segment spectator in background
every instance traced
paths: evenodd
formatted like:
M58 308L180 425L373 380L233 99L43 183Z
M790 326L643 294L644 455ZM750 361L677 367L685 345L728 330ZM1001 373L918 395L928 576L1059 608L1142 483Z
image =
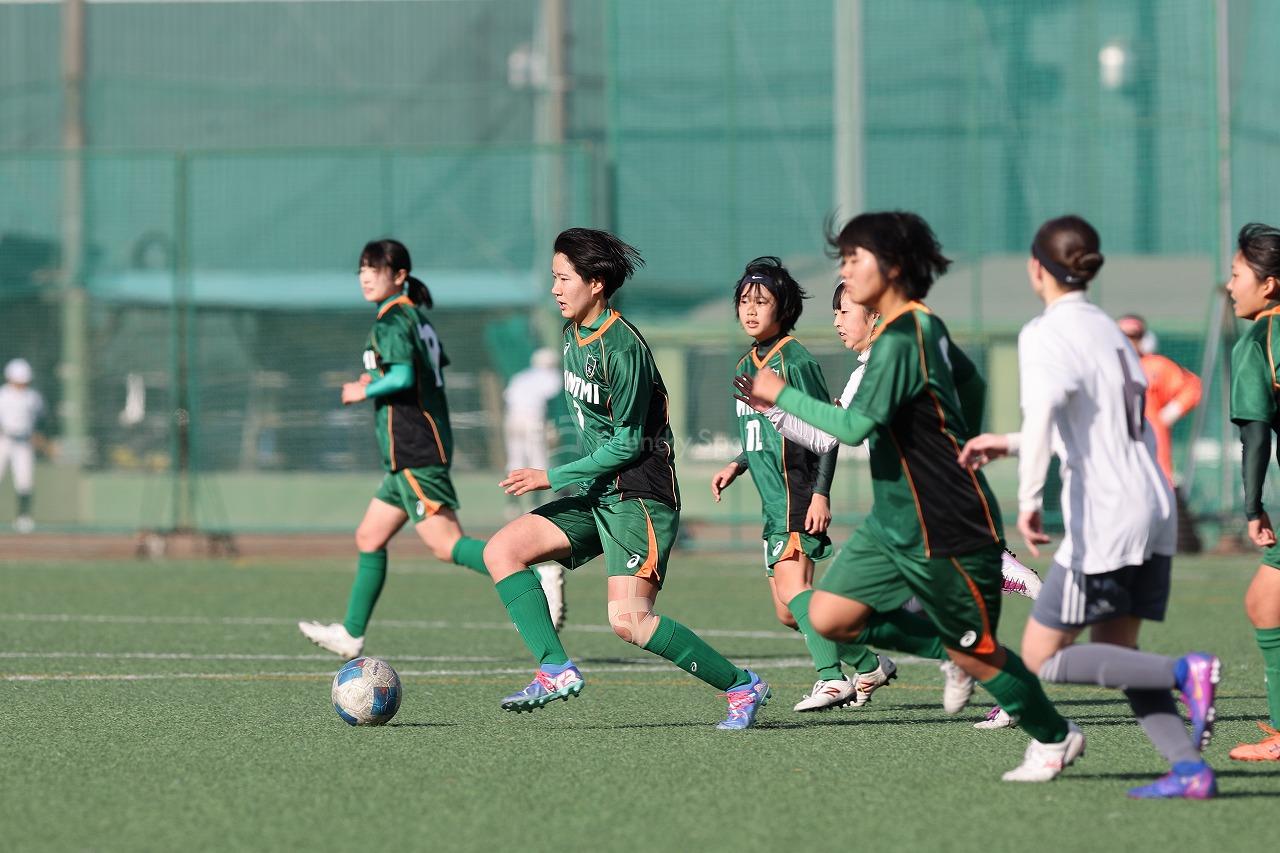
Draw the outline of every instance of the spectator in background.
M1201 545L1185 503L1185 497L1177 486L1173 464L1171 431L1174 424L1197 405L1201 398L1201 381L1197 376L1170 359L1156 353L1157 339L1140 315L1127 314L1119 318L1118 325L1137 351L1148 386L1144 413L1152 428L1155 437L1158 463L1175 492L1180 520L1178 551L1186 553L1199 553Z
M44 404L41 395L31 387L33 375L31 366L25 359L17 358L7 362L4 371L5 384L0 385L0 480L7 468L11 469L14 487L17 495L17 512L13 528L20 533L30 533L35 527L31 512L33 494L35 445L41 441L36 426L43 412Z
M540 348L532 354L531 366L515 374L504 389L504 434L508 471L524 468L536 468L546 470L549 464L547 404L563 391L563 379L559 359L552 348ZM515 498L517 508L521 499Z

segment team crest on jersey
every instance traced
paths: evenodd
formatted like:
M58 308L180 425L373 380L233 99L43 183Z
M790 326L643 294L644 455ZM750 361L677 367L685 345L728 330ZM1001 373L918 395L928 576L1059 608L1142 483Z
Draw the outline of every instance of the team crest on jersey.
M593 355L588 355L585 362L584 372L587 379L593 379L596 371L599 365L598 359Z

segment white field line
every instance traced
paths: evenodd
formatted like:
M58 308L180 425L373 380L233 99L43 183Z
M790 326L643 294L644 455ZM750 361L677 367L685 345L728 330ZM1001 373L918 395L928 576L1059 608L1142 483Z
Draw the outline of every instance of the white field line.
M58 613L42 614L20 613L0 613L0 621L44 623L142 624L195 625L252 625L259 626L296 625L298 620L279 617L211 617L189 616L136 616L105 614L78 614ZM456 622L444 620L400 620L378 619L375 624L380 628L431 630L514 631L510 622ZM803 640L799 632L787 631L707 629L694 629L699 636L744 639L780 639ZM567 632L598 633L614 633L608 625L567 625L563 630Z

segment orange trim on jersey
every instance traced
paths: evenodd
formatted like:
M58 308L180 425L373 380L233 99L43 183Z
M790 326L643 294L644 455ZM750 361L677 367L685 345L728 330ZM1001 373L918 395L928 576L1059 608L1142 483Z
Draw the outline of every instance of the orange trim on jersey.
M793 337L788 335L779 340L775 344L762 359L757 357L755 346L752 347L749 353L757 369L765 368L774 355L778 354L781 348L794 339Z
M393 428L393 407L389 404L385 406L387 413L387 431L389 446L389 451L390 465L393 470L396 468L395 459L394 431Z
M658 548L655 531L649 514L642 498L639 503L645 514L647 533L647 541L648 553L644 562L639 567L634 576L639 578L654 579L660 582L661 576L658 567Z
M575 324L574 337L579 347L585 346L600 338L605 332L615 321L619 319L620 315L616 310L608 309L612 312L610 316L600 327L585 338L580 338L580 327Z
M871 338L872 344L883 330L902 316L908 312L918 310L930 315L933 312L923 303L917 300L912 300L906 303L893 313L882 318L872 333Z
M786 544L781 554L774 562L780 562L794 558L798 556L804 556L803 548L799 532L793 531L788 533L788 538Z
M442 504L428 498L413 475L410 469L406 468L401 471L414 492L423 504L427 511L424 515L424 519L433 515L441 509Z
M982 618L982 636L978 643L970 649L973 654L990 654L996 651L997 645L990 629L990 622L985 603L978 590L976 585L955 557L949 558L954 567L963 577L980 611Z
M431 415L423 409L422 412L432 430L434 439L435 440L442 464L448 464L448 460L444 451L441 439L435 422Z
M387 303L380 308L377 314L377 318L380 319L393 307L397 305L404 305L413 306L412 300L406 295L402 295Z

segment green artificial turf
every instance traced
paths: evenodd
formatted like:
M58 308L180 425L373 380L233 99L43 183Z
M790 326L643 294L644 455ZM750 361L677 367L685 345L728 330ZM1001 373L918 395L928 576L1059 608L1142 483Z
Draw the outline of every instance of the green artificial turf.
M341 620L353 561L0 564L0 668L4 742L0 820L7 848L23 850L327 849L486 850L1009 850L1269 850L1280 766L1231 763L1225 753L1266 715L1261 663L1240 600L1256 562L1251 558L1177 560L1170 620L1147 629L1144 647L1171 655L1202 647L1223 657L1218 731L1207 757L1219 770L1220 798L1211 802L1129 802L1124 791L1166 770L1114 690L1052 687L1049 692L1088 735L1087 755L1053 784L1013 785L998 777L1019 762L1027 737L1019 730L980 732L971 727L990 705L980 688L966 713L948 718L939 707L942 679L935 663L902 663L899 679L864 708L803 715L789 710L813 682L802 641L776 624L754 550L743 555L678 555L658 609L699 630L723 652L771 680L775 696L753 731L717 732L725 701L699 681L615 638L606 626L602 567L590 565L570 578L565 644L588 678L582 696L527 715L504 714L497 701L527 683L533 667L488 582L469 572L424 560L394 564L365 647L397 668L404 682L404 705L386 728L349 728L329 705L329 683L340 662L305 642L293 625L298 618ZM1015 647L1030 603L1007 598L1000 635Z

